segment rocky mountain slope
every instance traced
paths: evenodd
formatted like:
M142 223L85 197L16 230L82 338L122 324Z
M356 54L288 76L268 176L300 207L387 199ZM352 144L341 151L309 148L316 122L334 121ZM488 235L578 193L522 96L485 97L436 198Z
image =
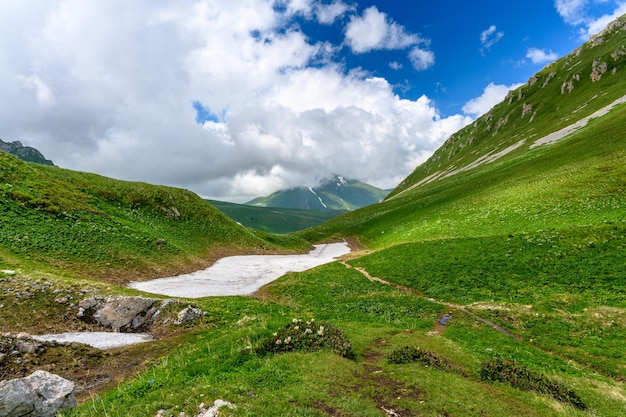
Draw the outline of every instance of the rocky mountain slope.
M526 84L509 93L505 99L473 123L451 136L428 161L415 169L390 195L390 198L416 186L469 171L486 164L491 164L503 158L523 154L542 144L548 144L578 129L592 119L609 110L623 101L626 91L623 87L626 79L626 17L622 16L608 25L605 29L568 55L547 66L528 80Z
M24 161L37 163L45 165L54 165L52 161L45 158L43 154L35 148L27 146L23 146L21 142L17 141L11 142L5 142L0 139L0 150L5 152L16 156Z

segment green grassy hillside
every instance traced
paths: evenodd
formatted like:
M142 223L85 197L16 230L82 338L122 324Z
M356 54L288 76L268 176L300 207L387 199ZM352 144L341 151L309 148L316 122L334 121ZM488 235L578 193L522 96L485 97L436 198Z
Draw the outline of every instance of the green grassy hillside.
M250 230L240 226L193 193L185 190L142 183L124 182L92 174L27 163L0 151L0 269L36 268L121 282L136 278L160 276L195 269L210 262L225 253L266 252L290 250L304 250L308 245L293 238L279 238Z
M316 226L345 213L347 210L316 210L294 209L274 207L259 207L246 204L238 204L212 200L206 200L212 205L237 222L245 226L270 233L285 234Z
M534 147L536 141L576 122L621 98L626 94L623 87L626 80L626 20L622 17L611 24L602 32L570 54L545 67L524 85L509 93L506 99L470 125L456 133L425 163L420 166L389 194L391 198L416 185L456 173L472 171L474 167L525 154Z

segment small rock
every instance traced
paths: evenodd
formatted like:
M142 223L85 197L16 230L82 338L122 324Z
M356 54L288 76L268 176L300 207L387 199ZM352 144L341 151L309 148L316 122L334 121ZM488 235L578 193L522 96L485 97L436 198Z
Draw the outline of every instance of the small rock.
M39 347L37 343L33 341L29 341L19 340L16 344L16 349L22 354L26 354L35 353Z
M203 402L199 405L200 413L195 417L217 417L219 414L219 409L223 407L227 407L231 409L236 408L234 404L230 403L230 402L219 399L214 401L213 406L206 410Z
M189 305L188 307L179 312L175 324L183 324L188 323L197 319L204 316L206 314L202 310L195 308Z
M247 324L252 321L256 320L256 317L250 317L246 315L236 323L238 326L242 326Z

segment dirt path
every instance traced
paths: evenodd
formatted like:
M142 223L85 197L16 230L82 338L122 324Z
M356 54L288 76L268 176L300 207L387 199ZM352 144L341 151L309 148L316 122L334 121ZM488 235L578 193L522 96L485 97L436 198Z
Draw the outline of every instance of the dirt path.
M358 267L354 267L346 262L346 259L340 262L348 269L354 269L363 275L368 280L392 287L404 292L437 304L443 305L450 308L463 313L489 326L500 333L517 341L526 344L547 354L556 356L568 362L578 369L585 368L606 376L620 383L624 381L604 371L587 364L579 362L573 358L563 354L557 354L550 350L545 349L535 344L524 341L521 337L488 320L483 318L468 310L463 305L442 301L438 301L428 297L421 292L412 288L393 283L371 275L363 268ZM444 332L446 326L436 321L433 334Z
M523 342L522 338L512 333L495 323L483 318L468 310L463 306L458 304L442 301L437 301L431 298L426 297L423 293L412 288L393 283L371 275L364 269L359 267L353 267L344 260L340 262L347 268L352 268L361 273L364 277L373 282L377 282L400 290L437 304L444 305L458 311L462 312L479 321L491 327L501 333L518 341ZM436 325L436 331L440 332L444 326L438 323Z

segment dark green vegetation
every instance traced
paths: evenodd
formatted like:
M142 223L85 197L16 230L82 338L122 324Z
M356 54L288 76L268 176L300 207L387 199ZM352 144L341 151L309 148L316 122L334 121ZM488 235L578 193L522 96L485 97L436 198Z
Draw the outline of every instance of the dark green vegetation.
M425 366L434 368L443 371L455 371L463 373L463 370L453 364L447 359L436 353L413 346L403 346L390 353L387 357L388 362L394 364L401 364L420 363Z
M319 225L340 215L346 213L346 210L312 210L274 207L260 207L243 204L238 204L211 200L207 200L212 205L237 222L247 227L271 233L286 234Z
M313 242L346 238L360 246L351 258L280 278L251 297L222 297L199 299L196 304L208 313L201 327L192 327L169 343L160 360L148 363L144 372L119 382L114 389L98 393L67 416L151 416L162 410L164 416L195 415L200 403L210 404L217 398L235 403L236 409L222 409L222 416L618 416L626 415L626 360L625 353L626 329L626 105L619 105L557 142L530 148L534 141L589 114L620 97L626 82L625 18L573 54L553 64L478 121L459 132L382 203L364 208L296 234ZM293 319L331 323L350 344L352 355L335 354L331 349L269 352L270 343L297 335ZM5 199L20 202L27 214L36 209L57 217L61 213L37 203L35 190L26 199L5 193ZM436 322L449 311L453 318L444 326ZM593 71L603 67L608 62L600 80ZM516 149L495 154L517 143ZM17 253L10 245L5 253Z
M278 191L266 197L259 197L245 204L261 207L276 207L312 210L335 211L353 210L377 203L386 197L389 192L356 180L347 179L336 175L315 188L301 187Z
M313 319L304 321L299 319L294 319L289 323L279 332L274 332L271 337L267 337L255 350L255 353L260 354L292 352L312 352L324 349L328 349L341 356L349 358L353 356L352 347L351 343L340 329L331 323L325 322L317 322Z
M569 403L578 409L585 410L587 407L577 394L560 382L548 378L544 375L530 369L513 361L502 360L498 358L489 360L482 364L480 374L481 380L500 382L506 383L516 388L550 395L558 401Z

